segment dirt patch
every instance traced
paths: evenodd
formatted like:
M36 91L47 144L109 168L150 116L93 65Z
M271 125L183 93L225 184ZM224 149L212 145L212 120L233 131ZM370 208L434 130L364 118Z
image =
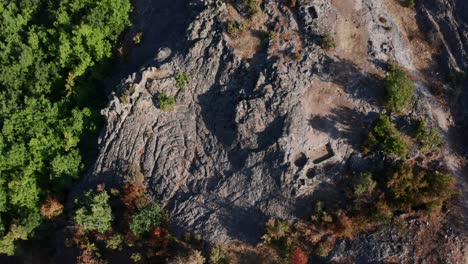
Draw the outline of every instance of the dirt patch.
M232 4L227 4L226 12L222 16L225 23L235 22L239 24L241 28L226 35L228 46L234 50L235 54L245 59L251 59L259 52L262 47L262 33L265 29L264 23L267 21L267 16L261 11L259 11L250 18L246 18L241 15Z
M312 87L308 89L303 98L303 102L304 110L308 116L325 116L330 114L331 110L340 106L343 107L352 107L353 105L351 101L347 97L342 87L337 84L333 82L327 82L317 79L312 83Z
M406 40L412 52L412 57L413 63L416 69L422 72L430 68L434 68L434 60L438 53L439 52L437 48L430 45L425 39L420 28L419 27L416 18L416 13L414 9L404 7L404 1L398 0L399 1L391 0L384 0L386 7L398 24L399 28L402 29L402 35Z
M375 68L368 60L368 49L367 45L368 39L368 32L364 14L365 10L361 10L362 6L361 0L346 1L338 0L331 0L332 4L338 13L338 17L335 36L336 48L330 53L336 56L342 58L352 61L364 71L375 73Z

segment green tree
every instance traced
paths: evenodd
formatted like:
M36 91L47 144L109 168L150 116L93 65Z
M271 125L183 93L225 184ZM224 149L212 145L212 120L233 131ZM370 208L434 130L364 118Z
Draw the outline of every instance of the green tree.
M372 149L378 147L387 155L392 154L402 157L406 156L407 150L407 146L405 142L402 138L400 133L393 124L388 116L381 114L373 128L369 133L367 140L364 146L366 150Z
M113 217L111 208L108 202L110 197L106 191L101 191L97 193L90 192L86 193L83 202L82 200L83 205L76 210L75 215L75 221L78 225L82 226L85 231L96 231L100 233L103 233L111 228L111 225Z
M140 236L150 231L154 228L164 225L167 219L167 215L162 207L158 204L153 204L141 210L133 216L132 221L130 225L130 228L135 235Z
M0 238L2 251L8 254L13 254L17 240L26 240L41 221L31 221L27 228L21 223L31 215L37 214L43 199L51 192L62 192L79 174L82 167L79 143L84 133L96 127L92 112L77 101L76 93L89 88L82 84L89 74L90 67L96 68L98 64L112 55L112 51L120 34L129 23L130 0L49 0L12 0L3 2L0 7L0 106L0 209L3 227L5 231Z
M384 85L385 91L384 104L386 108L390 111L399 113L404 112L407 108L412 99L415 90L415 86L413 82L409 79L407 74L403 69L399 67L394 65L390 65L387 75L384 79Z

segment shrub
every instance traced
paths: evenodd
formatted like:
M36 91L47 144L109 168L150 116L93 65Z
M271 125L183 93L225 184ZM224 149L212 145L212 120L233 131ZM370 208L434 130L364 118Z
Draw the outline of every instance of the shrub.
M133 216L132 221L130 225L130 228L135 235L140 236L150 231L154 228L164 225L167 219L167 215L163 209L159 204L153 204L143 209Z
M393 124L388 116L381 114L373 128L369 134L364 147L365 151L372 149L379 146L384 153L388 155L393 154L402 157L406 156L407 150L407 146L405 142L402 138L400 133Z
M244 28L244 24L238 21L229 21L227 24L227 29L226 29L228 34L231 35L236 35L238 32L243 30Z
M174 97L169 96L163 92L158 95L158 104L160 109L164 111L168 111L170 109L174 106L176 102Z
M179 88L184 88L186 84L187 84L189 80L189 76L188 73L177 73L175 77L176 81L176 87Z
M115 234L111 236L106 240L106 248L113 250L121 250L122 248L123 239L122 235L118 234Z
M353 194L355 198L358 198L371 194L374 190L377 184L376 183L372 178L372 176L370 173L366 172L367 173L362 173L358 174L353 177Z
M288 222L283 220L271 219L266 223L266 232L262 239L267 243L273 246L279 254L284 258L289 258L292 252L295 248L295 241L291 232L291 228Z
M412 99L415 90L415 86L413 82L409 79L405 71L399 67L394 65L389 65L388 73L383 82L385 90L384 105L389 111L394 112L400 113L406 110L408 106Z
M419 121L415 132L415 136L420 142L422 146L421 145L421 150L424 151L432 150L440 148L444 145L443 137L439 130L435 129L428 129L425 122L423 121Z
M323 49L327 51L331 49L336 47L335 41L332 35L327 33L328 34L323 35L320 40L319 44Z
M403 210L407 210L415 208L424 208L429 209L433 206L441 205L449 200L454 193L454 180L451 176L437 172L430 172L420 168L416 171L414 167L407 163L405 163L393 169L387 182L386 186L389 191L390 201L397 209Z
M133 38L133 40L132 38L134 44L140 44L142 41L143 36L143 32L137 32L135 36Z
M56 217L62 214L64 206L57 200L50 197L47 197L46 201L41 207L41 212L40 212L42 216L48 219L51 219Z
M267 222L266 227L266 232L264 236L262 238L264 241L268 243L275 240L279 240L285 237L290 231L290 226L288 222L286 221L274 219L271 219Z
M342 212L338 215L336 223L334 226L334 230L336 234L340 237L344 237L351 238L353 237L354 230L353 223L350 217L349 217L343 212Z
M220 248L213 248L210 254L210 263L215 264L227 264L228 262L226 254L226 252Z
M407 0L407 7L413 9L415 8L415 0Z
M134 263L137 263L141 261L142 260L142 256L141 253L133 253L130 258L132 259Z
M111 223L113 218L111 208L108 202L109 200L109 196L106 191L102 191L97 193L90 192L86 193L85 198L82 205L75 213L75 221L78 225L82 226L84 231L96 231L100 233L103 233L111 228Z
M258 12L257 1L258 0L243 0L243 4L244 6L247 10L250 16Z
M291 264L307 264L308 262L308 257L302 249L301 247L296 247L291 256L290 261Z
M333 218L331 214L325 210L325 207L323 201L319 201L315 204L311 217L312 222L319 226L319 227L323 227L327 226L331 223L333 222Z

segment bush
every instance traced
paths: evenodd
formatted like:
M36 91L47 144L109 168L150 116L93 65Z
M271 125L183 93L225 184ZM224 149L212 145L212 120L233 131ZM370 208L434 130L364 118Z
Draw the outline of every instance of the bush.
M308 262L308 257L302 249L303 248L297 247L296 248L293 252L291 256L291 260L290 263L293 264L307 264Z
M174 97L168 96L168 95L164 93L160 93L158 96L158 104L160 109L164 111L168 111L170 109L174 106L176 102Z
M381 114L373 128L369 134L366 142L364 148L366 152L376 147L380 147L383 152L388 155L393 154L402 157L406 156L407 150L407 146L405 142L402 138L400 133L393 124L388 116Z
M372 179L372 175L370 173L366 172L367 173L362 173L358 174L353 177L353 196L358 199L364 196L369 195L373 192L376 187L377 183Z
M244 6L247 10L250 16L258 12L257 1L258 0L243 0L243 4Z
M407 7L413 9L415 8L415 0L407 0Z
M78 225L82 226L84 231L96 231L100 233L103 233L111 228L111 223L113 218L111 208L108 202L109 200L109 196L106 191L101 191L97 193L87 192L84 198L83 204L75 213L75 221Z
M408 210L416 208L424 208L429 209L435 205L441 205L449 200L454 193L454 180L451 176L437 172L430 172L421 168L416 169L412 165L405 163L393 169L388 179L386 186L389 191L389 199L395 208L402 210Z
M153 204L143 209L133 216L132 221L130 225L130 228L135 235L140 236L151 231L154 228L159 227L164 225L167 219L167 215L163 209L159 204Z
M176 81L176 87L179 88L184 88L186 84L187 84L189 80L189 76L188 73L177 73L175 77Z
M424 151L433 150L441 148L444 144L443 137L439 130L435 129L428 129L424 121L419 121L415 132L415 136L420 142L422 146L421 145L421 150Z
M138 32L133 38L133 40L132 38L134 44L140 44L142 41L143 36L143 32Z
M210 254L210 263L213 264L228 264L227 255L226 257L226 252L224 251L220 248L213 248Z
M113 250L121 250L122 248L123 239L122 235L118 234L115 234L111 236L106 240L106 248Z
M46 201L41 207L41 215L46 218L49 219L55 218L56 217L62 214L64 206L57 200L50 197L49 196L46 200Z
M328 34L323 35L320 40L319 44L323 49L327 51L331 49L336 47L335 41L332 35Z
M399 113L404 112L407 108L412 99L415 90L415 86L413 82L409 79L405 71L399 67L394 65L389 65L388 73L384 80L385 95L384 100L384 106L390 111Z
M243 30L244 28L244 24L238 21L229 21L227 24L227 29L226 29L228 34L231 35L236 35L238 32Z

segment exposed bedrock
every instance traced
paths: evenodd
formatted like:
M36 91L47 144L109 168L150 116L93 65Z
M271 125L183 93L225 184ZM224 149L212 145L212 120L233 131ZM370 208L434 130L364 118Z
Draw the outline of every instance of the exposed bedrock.
M356 49L346 51L344 46L341 56L327 55L317 44L317 38L327 32L346 31L339 15L340 10L328 0L300 0L296 13L275 1L263 1L261 22L256 31L275 31L278 40L268 41L254 34L244 37L250 40L239 46L234 38L224 32L225 23L235 11L222 1L197 1L197 9L201 10L189 24L185 34L179 36L183 41L183 47L174 48L173 43L159 46L157 51L152 50L151 43L144 43L144 56L149 56L144 69L133 74L123 81L108 107L102 111L107 121L100 139L100 152L96 164L84 179L83 185L105 182L109 184L121 184L132 168L139 167L154 199L162 202L170 213L173 230L179 235L187 231L200 234L209 244L219 244L234 240L255 243L260 241L265 222L270 218L297 220L309 209L312 199L337 195L335 184L351 164L359 169L359 155L353 155L361 143L362 138L380 110L379 101L382 92L377 81L382 74L381 63L389 59L397 59L402 65L411 61L399 36L399 28L386 11L383 2L373 0L351 1L354 5L353 27L356 32ZM168 111L162 111L158 106L158 96L161 92L176 98L176 105ZM190 81L182 88L178 88L175 79L176 73L187 73ZM379 24L379 17L386 17L395 30L389 32ZM249 45L258 42L257 49L250 49ZM157 9L157 0L149 3ZM128 91L125 101L120 95Z

